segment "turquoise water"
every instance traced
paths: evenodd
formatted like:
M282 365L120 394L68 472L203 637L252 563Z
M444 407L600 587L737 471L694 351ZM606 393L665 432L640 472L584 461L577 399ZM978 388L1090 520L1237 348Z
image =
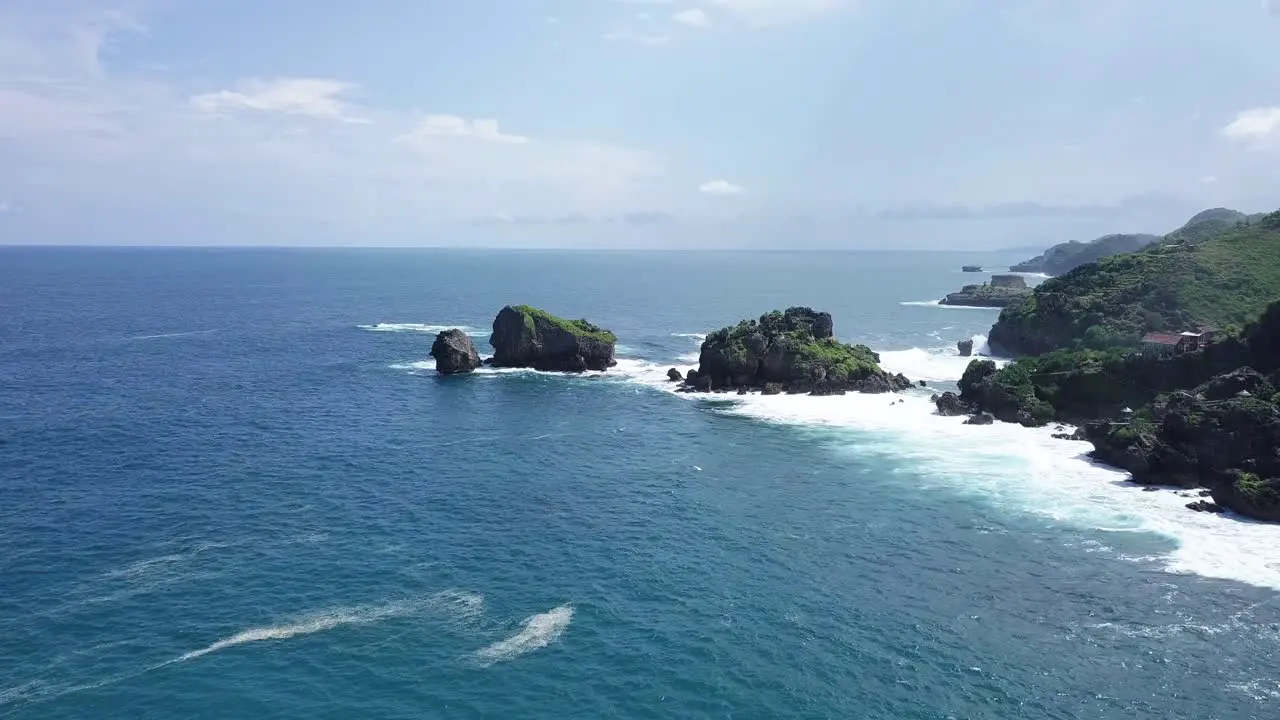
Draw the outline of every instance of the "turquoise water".
M963 368L953 342L986 332L994 313L923 305L968 280L959 264L1015 260L987 254L679 254L534 252L0 249L0 718L387 718L486 717L606 718L1272 718L1280 714L1280 528L1187 512L1175 492L1143 493L1081 457L1086 448L1015 427L976 428L930 414L927 388L902 397L687 398L661 381L667 367L689 367L701 333L776 307L803 303L833 312L838 336L880 349L886 365L944 388ZM611 327L621 337L620 366L602 377L500 371L437 379L425 362L435 326L469 326L480 340L500 306L524 301Z

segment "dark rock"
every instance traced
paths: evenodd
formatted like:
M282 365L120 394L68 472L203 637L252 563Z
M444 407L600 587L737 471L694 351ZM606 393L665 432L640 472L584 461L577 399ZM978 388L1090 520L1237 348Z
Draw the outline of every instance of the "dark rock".
M1214 503L1203 500L1199 500L1186 504L1186 508L1199 512L1222 513L1226 509Z
M960 356L964 357L968 357L972 356L974 341L971 339L965 339L957 342L958 351Z
M792 307L783 312L775 311L711 333L702 344L697 372L699 382L708 377L715 388L727 386L761 388L774 384L793 394L837 395L850 390L866 392L889 392L910 387L913 383L901 375L891 375L879 367L879 356L865 346L842 344L835 339L831 314L802 307Z
M748 388L744 386L740 386L737 390L737 395L748 395Z
M1141 490L1144 492L1157 492L1161 488L1154 486L1146 486Z
M436 370L441 374L455 374L470 373L480 366L481 360L473 342L467 334L459 329L451 329L439 333L433 343L430 354L436 361Z
M918 381L918 385L921 387L927 387L927 382L923 379Z
M991 414L986 412L982 412L970 416L965 422L965 424L974 425L992 425L995 421L995 417Z
M784 386L779 383L766 383L763 388L762 395L780 395L784 390Z
M528 367L549 371L580 372L588 370L603 371L616 364L614 356L616 336L584 320L566 320L529 306L509 306L502 309L494 321L490 342L495 349L493 364L500 367Z
M1201 490L1198 494L1199 497L1209 497L1212 495L1212 491L1208 490Z
M971 408L965 403L953 392L947 391L940 395L934 395L932 399L937 409L938 414L944 416L959 416L973 413Z
M983 272L983 267L976 265L966 265L962 266L962 272L972 273Z
M668 380L672 382L684 382L685 378L680 372L680 371L674 368L670 368L667 373Z

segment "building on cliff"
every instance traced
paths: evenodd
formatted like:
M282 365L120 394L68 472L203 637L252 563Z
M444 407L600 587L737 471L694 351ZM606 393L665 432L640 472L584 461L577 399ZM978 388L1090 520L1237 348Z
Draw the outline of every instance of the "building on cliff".
M1200 328L1194 331L1185 331L1178 333L1148 333L1142 339L1142 349L1144 353L1155 355L1172 355L1196 351L1208 346L1217 340L1221 333L1215 328Z

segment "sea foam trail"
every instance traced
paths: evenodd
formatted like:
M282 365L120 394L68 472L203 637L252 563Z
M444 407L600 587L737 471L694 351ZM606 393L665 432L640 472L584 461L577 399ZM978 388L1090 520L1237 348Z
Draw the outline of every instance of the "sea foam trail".
M911 306L934 307L942 309L959 310L1002 310L998 307L973 306L959 305L949 305L943 304L938 300L932 300L930 301L900 301L899 304L905 306Z
M445 591L422 599L403 601L374 606L337 609L283 624L248 629L219 640L206 647L188 652L154 667L192 660L225 649L249 643L286 639L325 631L344 626L372 624L385 619L405 616L432 610L441 611L459 618L471 618L483 611L483 597L477 594L454 591Z
M951 492L976 496L986 502L1018 512L1044 515L1066 524L1105 531L1153 533L1170 539L1175 547L1163 556L1148 559L1161 563L1166 571L1237 581L1280 590L1280 526L1253 522L1241 518L1188 511L1184 505L1192 499L1177 491L1144 492L1121 471L1089 461L1090 444L1053 439L1054 428L1032 429L1006 423L983 426L966 425L963 418L937 416L927 388L891 395L852 394L833 397L785 395L716 396L715 412L754 418L769 423L843 428L858 433L856 452L907 461L927 479L925 486L946 487ZM883 366L917 380L955 381L971 359L952 355L954 348L881 352ZM667 363L623 359L611 372L673 394L678 385L666 381ZM706 395L680 394L681 398L700 403Z
M471 336L478 337L488 335L485 331L469 326L460 324L452 325L443 325L412 323L375 323L370 325L363 325L357 326L361 329L374 332L403 333L421 333L434 334L453 329L459 329Z
M523 628L514 635L476 651L475 658L486 666L510 660L529 652L545 647L558 639L571 622L574 612L571 605L562 605L547 612L531 616L525 619Z

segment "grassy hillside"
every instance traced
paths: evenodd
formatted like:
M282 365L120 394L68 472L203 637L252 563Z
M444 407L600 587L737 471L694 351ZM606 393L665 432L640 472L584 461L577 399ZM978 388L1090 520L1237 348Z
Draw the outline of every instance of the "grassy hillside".
M1259 315L1269 302L1280 298L1280 212L1275 212L1252 224L1231 223L1216 234L1201 236L1194 242L1154 245L1138 252L1104 258L1042 283L1027 300L1004 309L990 336L991 345L1022 356L1062 349L1136 344L1146 331L1178 331L1199 325L1242 326Z
M1136 251L1160 240L1159 236L1146 234L1114 234L1098 238L1089 242L1071 241L1053 246L1039 256L1010 267L1013 272L1043 273L1051 275L1061 275L1081 265L1099 260L1101 258L1123 253Z

